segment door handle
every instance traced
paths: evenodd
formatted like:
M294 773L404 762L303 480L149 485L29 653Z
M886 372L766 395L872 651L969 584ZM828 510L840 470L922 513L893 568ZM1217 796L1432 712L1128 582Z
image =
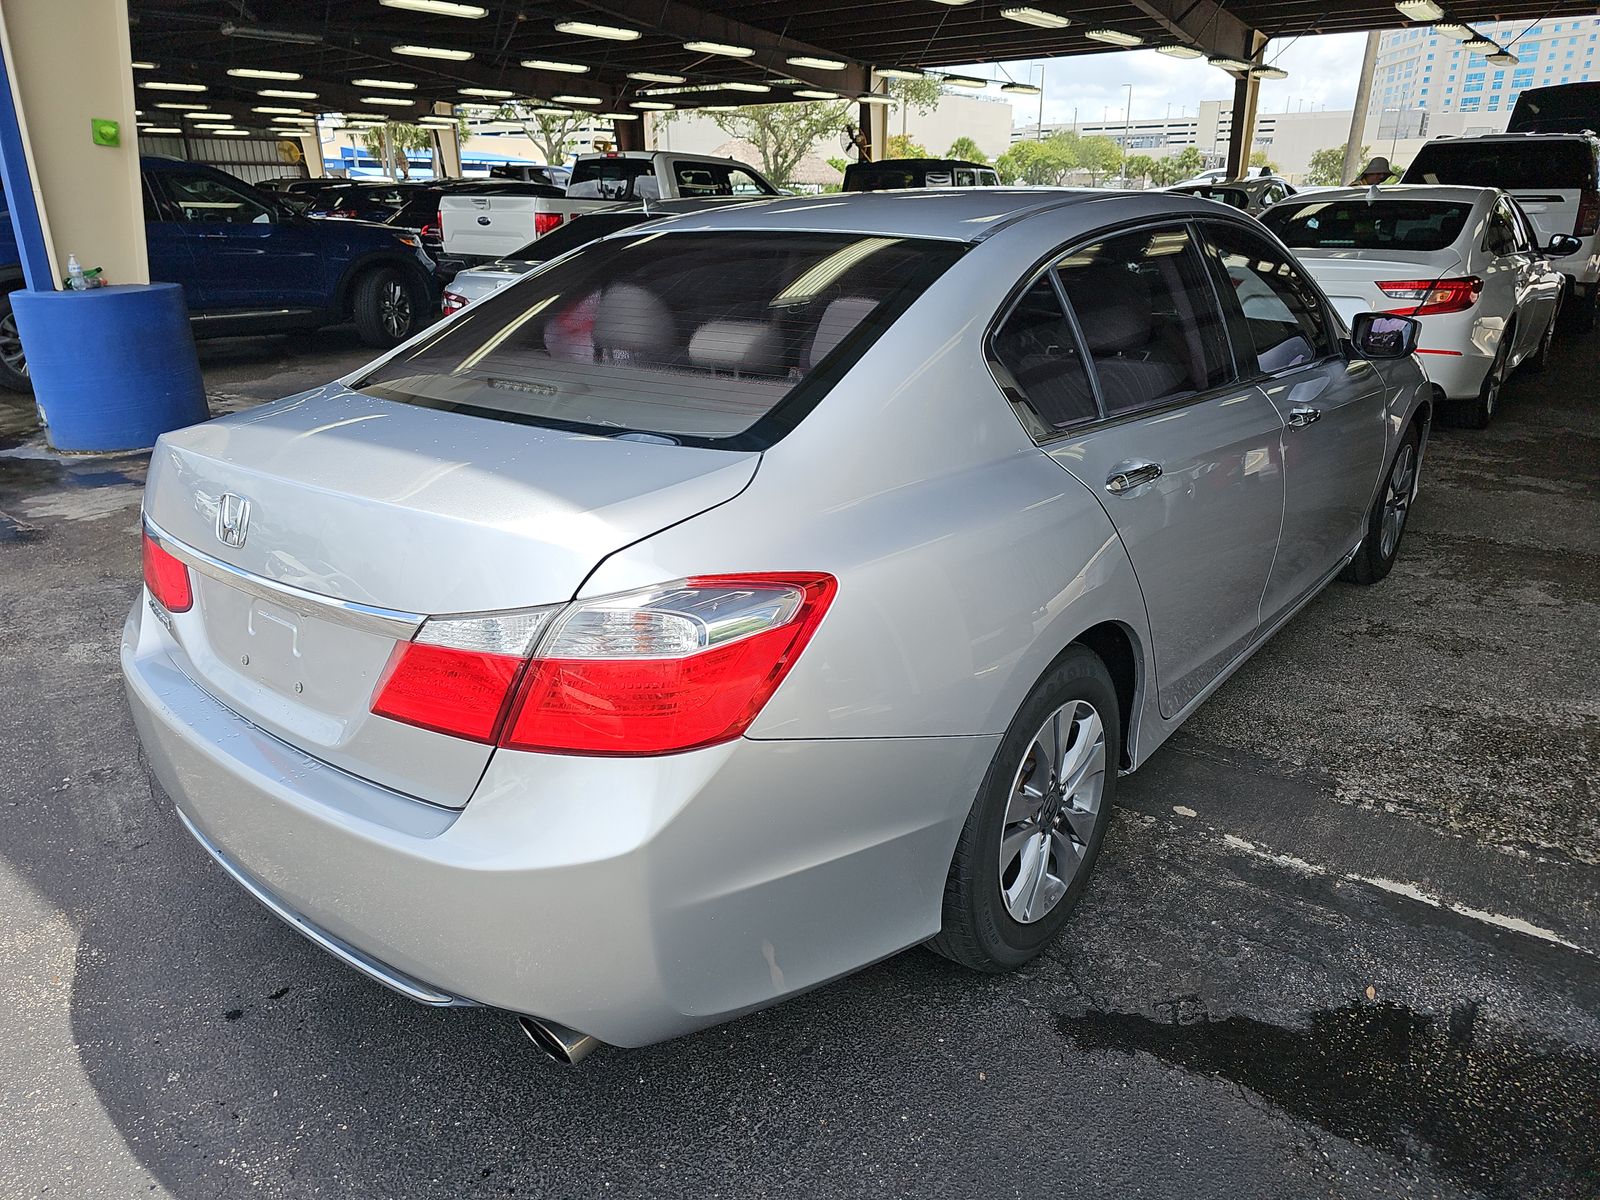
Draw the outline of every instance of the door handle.
M1286 425L1291 428L1302 428L1310 425L1321 419L1322 413L1318 408L1306 406L1300 406L1291 409L1286 421Z
M1148 462L1135 462L1122 465L1107 478L1105 486L1108 491L1114 495L1124 495L1141 486L1153 481L1162 475L1162 468L1159 464Z

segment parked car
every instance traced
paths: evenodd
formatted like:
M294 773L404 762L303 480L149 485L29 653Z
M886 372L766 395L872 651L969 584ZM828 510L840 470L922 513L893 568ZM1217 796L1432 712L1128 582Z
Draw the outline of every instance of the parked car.
M1017 968L1051 944L1084 892L1119 786L1262 643L1336 575L1374 583L1394 564L1416 488L1433 393L1413 355L1418 321L1363 313L1346 338L1324 296L1281 245L1251 219L1178 195L977 189L800 197L721 209L589 243L337 385L163 436L152 459L143 512L146 589L130 612L120 650L133 716L153 774L204 847L255 896L347 963L418 1001L508 1009L551 1055L575 1061L599 1041L637 1047L771 1004L920 943L982 971ZM1287 319L1243 311L1223 265L1279 296Z
M1166 190L1174 193L1190 195L1221 203L1256 216L1274 204L1296 193L1296 189L1284 180L1275 176L1259 175L1241 179L1216 183L1177 185Z
M501 259L576 217L625 204L670 199L735 196L753 198L779 194L756 170L731 158L663 152L611 152L578 156L565 194L524 193L453 195L443 198L439 209L445 255L462 267Z
M570 180L570 170L562 166L556 166L521 164L496 164L489 167L488 178L496 180L510 180L539 183L565 188Z
M1572 235L1580 239L1577 248L1556 263L1567 279L1567 296L1563 306L1577 329L1588 330L1594 326L1597 294L1600 290L1600 140L1588 133L1554 134L1513 134L1464 138L1439 138L1422 146L1401 182L1503 188L1513 195L1535 228L1537 243L1545 246L1557 235Z
M1400 185L1378 189L1354 188L1283 202L1262 215L1263 223L1290 248L1346 320L1366 311L1392 310L1423 319L1419 352L1429 375L1464 424L1483 429L1494 415L1506 377L1522 363L1541 371L1549 362L1564 282L1549 257L1565 255L1577 239L1560 234L1545 248L1536 244L1531 224L1510 195L1498 189Z
M406 339L434 318L439 296L432 263L415 236L368 223L313 221L290 211L272 197L219 170L191 162L148 156L141 159L145 201L147 252L152 280L181 283L196 338L300 330L353 319L364 343L386 348ZM11 311L9 292L23 285L20 259L8 219L0 224L0 387L29 391L25 357Z
M579 216L501 260L459 271L443 293L442 312L447 315L524 277L538 266L592 240L651 221L704 211L725 205L751 202L743 197L707 197L693 200L672 200L625 206Z
M843 192L852 192L933 187L999 186L1001 180L993 167L964 160L927 158L905 158L851 163L844 170Z
M1518 96L1506 128L1507 133L1600 133L1600 82L1579 82L1523 90Z
M307 217L362 220L385 223L415 195L428 191L432 185L424 182L396 182L355 180L318 190L302 210Z

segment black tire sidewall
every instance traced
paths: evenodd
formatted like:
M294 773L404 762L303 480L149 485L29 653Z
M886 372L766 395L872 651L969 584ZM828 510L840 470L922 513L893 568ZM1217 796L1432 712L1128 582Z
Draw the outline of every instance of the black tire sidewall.
M0 388L20 394L27 395L33 392L31 377L14 371L2 362L0 362ZM9 293L0 294L0 321L12 314L12 307Z
M368 344L385 348L398 345L418 332L425 325L427 301L423 290L404 269L390 264L370 269L356 281L353 302L354 315L361 338ZM380 294L385 284L392 280L398 281L408 294L412 305L412 323L404 335L397 338L384 329L380 310Z
M970 819L976 822L970 879L965 881L972 931L982 951L998 970L1019 966L1037 955L1060 931L1076 907L1091 876L1115 800L1121 729L1120 709L1114 685L1102 661L1084 646L1073 646L1041 679L1017 713L991 764ZM1041 920L1027 925L1015 921L1005 909L1000 892L999 846L1012 782L1033 737L1052 711L1076 699L1086 700L1098 710L1104 727L1107 761L1099 815L1083 860L1060 903Z

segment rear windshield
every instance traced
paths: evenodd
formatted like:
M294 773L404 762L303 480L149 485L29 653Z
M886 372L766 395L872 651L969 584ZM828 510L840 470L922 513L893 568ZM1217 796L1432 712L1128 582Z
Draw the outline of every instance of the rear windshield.
M963 247L945 242L859 234L754 232L694 233L655 232L593 242L524 281L474 304L433 336L379 367L358 386L386 399L501 419L602 434L655 436L683 445L764 448L783 434L892 321L958 257Z
M1333 248L1431 251L1446 248L1457 239L1474 206L1470 202L1381 199L1371 203L1363 198L1336 201L1280 204L1267 210L1261 219L1287 246L1298 249Z
M1186 194L1203 198L1241 209L1247 209L1249 205L1249 194L1242 189L1210 186L1194 186L1176 190L1180 190Z
M1498 139L1490 141L1433 142L1422 147L1403 177L1403 182L1507 188L1519 191L1546 189L1582 189L1595 187L1596 166L1588 144L1576 139L1536 139L1525 142Z
M925 175L924 169L880 166L862 167L851 166L846 168L844 190L859 192L923 187Z
M1507 126L1507 132L1565 132L1600 131L1600 83L1578 83L1523 91L1518 99Z
M654 167L651 159L603 158L578 161L574 167L566 192L567 197L578 199L598 199L615 200L636 199L640 194L652 199L659 198L659 188L654 178ZM639 190L636 181L643 177L649 177L651 186Z

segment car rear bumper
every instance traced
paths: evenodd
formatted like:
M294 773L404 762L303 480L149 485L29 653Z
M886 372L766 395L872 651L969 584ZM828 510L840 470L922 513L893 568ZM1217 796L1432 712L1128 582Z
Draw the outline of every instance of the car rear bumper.
M489 1005L555 1021L615 1045L634 1046L672 1037L780 1000L923 940L936 932L949 857L998 737L739 742L665 758L613 759L497 752L468 807L453 811L414 800L323 764L248 723L190 681L169 656L170 642L140 597L123 632L122 659L129 701L152 772L209 853L278 915L351 965L424 1003Z

